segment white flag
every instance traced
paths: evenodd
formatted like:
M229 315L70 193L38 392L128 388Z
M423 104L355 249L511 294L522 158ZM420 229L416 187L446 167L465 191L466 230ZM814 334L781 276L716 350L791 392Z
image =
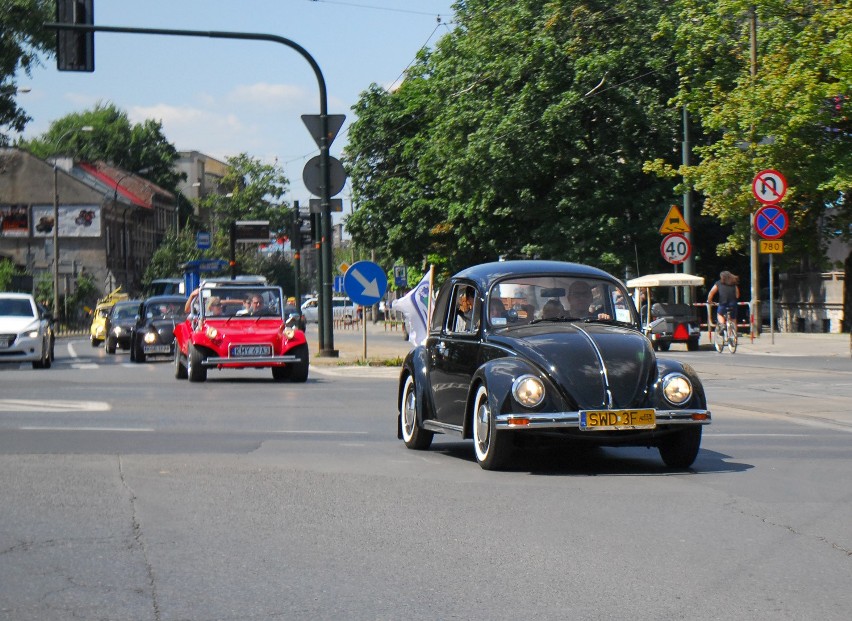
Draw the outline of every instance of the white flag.
M423 344L428 334L428 322L430 287L430 272L427 272L417 286L393 304L393 310L398 310L404 314L409 328L409 341L415 345Z

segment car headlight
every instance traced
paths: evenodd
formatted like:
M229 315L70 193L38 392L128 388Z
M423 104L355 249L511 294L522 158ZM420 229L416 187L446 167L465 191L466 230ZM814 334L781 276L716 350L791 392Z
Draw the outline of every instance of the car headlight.
M662 381L663 395L668 402L676 406L681 405L688 401L692 394L692 386L687 377L679 373L673 373L664 377Z
M288 327L283 332L284 337L288 340L292 339L296 331L292 328Z
M205 328L205 332L208 338L213 339L214 339L218 336L218 332L215 327L209 326L211 325L206 325Z
M36 330L32 330L26 333L26 335L30 338L34 338L32 339L38 338L39 334L39 332L36 328Z
M539 405L543 401L545 392L543 383L539 378L532 375L524 375L519 377L513 382L512 389L512 394L516 401L523 406L529 408L533 408Z
M117 327L114 327L113 331L116 336L120 336L122 332L122 328L119 326L115 326Z
M152 344L156 342L158 340L156 332L151 331L153 332L146 332L143 338L144 342L147 344Z

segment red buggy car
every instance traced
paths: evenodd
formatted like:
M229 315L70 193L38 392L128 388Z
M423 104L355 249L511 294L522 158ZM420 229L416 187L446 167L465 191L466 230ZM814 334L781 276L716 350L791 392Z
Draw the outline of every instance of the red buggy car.
M189 300L190 310L186 320L175 328L176 345L174 361L176 378L197 382L206 381L208 369L271 368L273 379L279 381L305 382L308 376L309 352L304 332L296 327L296 319L284 316L282 290L278 287L262 285L244 285L229 283L204 283Z

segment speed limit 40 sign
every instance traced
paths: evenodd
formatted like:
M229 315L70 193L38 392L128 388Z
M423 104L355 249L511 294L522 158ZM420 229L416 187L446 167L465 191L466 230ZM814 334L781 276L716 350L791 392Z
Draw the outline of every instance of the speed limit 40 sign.
M684 262L691 254L691 245L688 239L683 235L679 233L674 233L665 237L661 244L661 254L666 261L672 264L679 264Z

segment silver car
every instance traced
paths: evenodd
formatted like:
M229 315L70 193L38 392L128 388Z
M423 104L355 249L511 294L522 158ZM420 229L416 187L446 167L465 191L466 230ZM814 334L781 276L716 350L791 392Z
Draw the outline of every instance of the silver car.
M54 335L52 325L52 317L48 311L39 305L30 294L2 292L0 296L0 362L31 362L35 369L50 368L54 357Z

